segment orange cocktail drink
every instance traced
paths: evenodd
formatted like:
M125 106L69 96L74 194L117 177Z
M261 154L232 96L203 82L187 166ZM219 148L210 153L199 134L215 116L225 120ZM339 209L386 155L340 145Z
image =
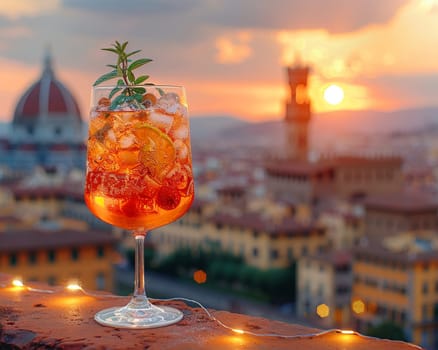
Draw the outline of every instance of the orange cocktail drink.
M185 213L193 200L194 192L191 158L189 125L186 105L175 93L169 93L163 96L149 94L144 95L143 109L131 110L127 107L122 110L113 110L109 109L110 100L103 96L91 114L88 139L87 170L85 192L85 200L92 213L106 222L119 227L132 230L150 230L174 221Z

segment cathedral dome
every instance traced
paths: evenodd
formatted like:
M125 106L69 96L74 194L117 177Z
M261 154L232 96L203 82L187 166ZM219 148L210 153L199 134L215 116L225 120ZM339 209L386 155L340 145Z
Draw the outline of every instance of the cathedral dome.
M18 101L14 114L12 122L14 126L23 126L30 127L42 121L41 119L47 121L57 119L62 119L64 123L68 118L73 124L82 123L78 105L75 99L71 93L55 76L52 67L51 56L47 55L44 61L44 67L41 78L31 85Z

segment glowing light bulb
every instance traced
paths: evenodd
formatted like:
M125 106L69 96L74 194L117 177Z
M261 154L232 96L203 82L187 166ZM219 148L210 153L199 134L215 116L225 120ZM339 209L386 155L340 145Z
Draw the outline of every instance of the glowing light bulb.
M245 332L243 330L239 329L234 329L233 327L232 331L239 334L244 334Z
M341 330L341 332L340 330L341 334L352 335L356 333L352 330Z
M12 281L12 285L15 287L24 287L24 286L23 282L19 279L15 279Z
M82 290L82 286L81 288L77 283L71 283L67 285L66 289L68 289L70 291L75 291Z

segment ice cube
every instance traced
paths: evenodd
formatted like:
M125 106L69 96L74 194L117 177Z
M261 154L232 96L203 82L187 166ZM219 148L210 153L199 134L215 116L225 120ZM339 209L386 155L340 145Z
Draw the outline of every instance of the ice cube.
M172 125L173 121L173 117L170 116L165 114L159 113L157 111L151 112L147 119L155 126L164 131L167 133L170 129Z
M177 164L166 176L166 180L169 185L170 186L179 190L183 192L181 194L185 195L187 188L192 180L191 175L191 168L187 169L186 165L184 167L179 164Z
M171 135L174 139L180 140L184 140L188 138L189 134L189 130L188 126L183 125L174 130L172 130Z
M183 117L187 119L188 117L188 111L187 107L181 104L179 104L178 107L177 113L181 115Z
M131 147L134 143L135 139L135 135L131 133L129 134L125 134L121 136L119 140L119 144L122 149L125 149Z
M107 139L112 142L115 142L116 141L116 137L113 129L109 129L106 135Z
M174 139L187 139L189 136L189 129L188 120L180 115L175 115L171 130L170 131L170 136Z
M177 139L174 143L175 148L178 159L183 160L187 159L189 152L189 150L187 146L181 139Z
M179 110L180 109L179 96L175 93L167 93L161 97L158 101L156 105L157 108L161 109L167 113L172 115L176 114Z

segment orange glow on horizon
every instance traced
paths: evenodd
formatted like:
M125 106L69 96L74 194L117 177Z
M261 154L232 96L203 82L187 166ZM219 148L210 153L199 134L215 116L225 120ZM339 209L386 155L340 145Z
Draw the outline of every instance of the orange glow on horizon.
M436 105L433 94L424 92L438 74L437 58L438 52L431 32L438 27L438 0L413 0L407 2L388 20L363 26L343 32L330 32L322 26L312 26L319 29L289 29L257 27L217 27L205 33L206 41L187 42L185 46L191 52L185 52L183 47L176 47L193 66L188 70L177 68L151 75L155 83L173 83L186 86L190 116L232 116L254 122L283 119L288 95L287 78L283 70L298 63L309 65L311 69L308 88L313 114L341 110L392 110ZM6 58L6 53L0 58L0 71L5 82L0 88L1 119L8 122L12 119L16 103L34 81L39 79L42 69L44 50L43 44L40 53L32 53L36 60L29 64ZM72 93L78 102L83 119L88 121L91 83L103 72L93 69L94 60L102 60L102 71L107 58L101 55L77 66L66 67L61 60L61 54L66 48L59 44L53 47L53 63L56 76ZM58 0L47 0L43 6L36 6L31 0L0 5L0 14L10 19L38 16L44 13L55 13L62 8ZM5 53L10 49L13 54L13 40L40 40L26 21L12 21L4 27L0 46ZM324 89L331 83L337 83L344 92L344 100L332 105L324 99ZM89 55L99 55L98 38L90 37L79 59L90 59ZM224 65L233 74L218 74L224 71ZM412 59L412 51L418 57L417 61ZM157 62L161 57L153 57Z

